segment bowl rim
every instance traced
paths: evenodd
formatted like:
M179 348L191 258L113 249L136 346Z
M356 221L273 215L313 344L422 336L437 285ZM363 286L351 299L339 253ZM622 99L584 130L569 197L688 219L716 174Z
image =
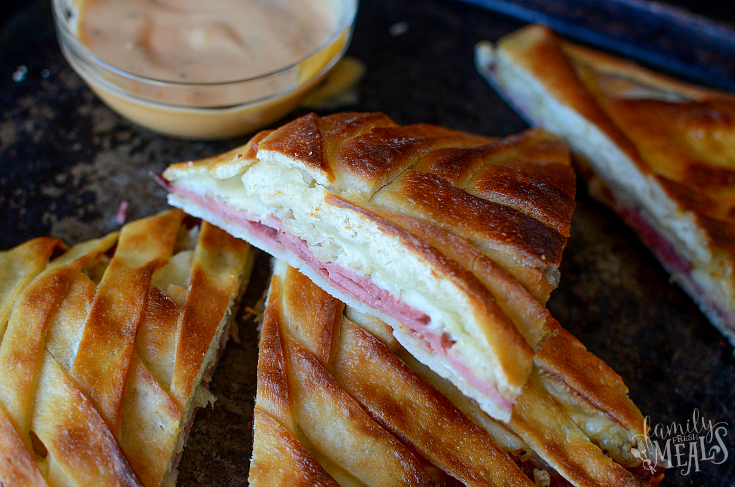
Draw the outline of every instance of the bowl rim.
M99 58L78 36L70 24L68 17L69 12L62 3L73 0L52 0L52 11L55 25L62 40L66 42L71 42L75 51L82 54L84 59L119 76L134 81L160 87L170 86L183 87L208 87L229 86L262 80L293 70L306 61L323 51L336 42L343 36L346 29L353 29L360 0L343 0L346 9L342 19L336 26L331 36L316 48L297 60L269 72L253 76L224 81L206 82L191 82L161 79L139 75L115 66ZM311 78L292 87L259 99L246 101L241 104L261 101L291 91L299 86L310 81ZM135 94L128 92L110 82L114 86L129 96L136 96ZM169 105L162 102L138 97L149 102ZM321 75L324 70L320 69L314 75ZM341 53L334 57L342 57ZM333 60L327 65L333 64ZM188 105L176 105L184 107Z

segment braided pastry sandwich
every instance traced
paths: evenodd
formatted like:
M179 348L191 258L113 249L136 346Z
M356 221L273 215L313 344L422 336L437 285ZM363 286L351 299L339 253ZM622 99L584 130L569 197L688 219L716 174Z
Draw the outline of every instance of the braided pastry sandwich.
M502 38L495 47L486 42L478 45L476 58L479 71L534 125L542 127L566 140L581 162L582 175L588 180L591 194L611 206L653 252L672 277L695 301L706 317L735 344L735 155L735 95L676 81L627 61L567 42L543 26L531 25Z
M321 118L311 113L276 130L259 133L244 146L213 158L171 165L163 174L170 203L209 221L298 268L321 287L360 312L374 316L390 324L397 339L409 351L476 401L493 417L506 421L533 368L533 355L540 342L549 336L543 305L558 281L558 269L574 206L574 175L565 146L544 131L532 131L500 141L425 124L400 126L381 113L340 113Z
M295 269L276 260L263 321L257 375L257 394L254 415L254 442L249 481L254 487L287 485L434 486L446 485L491 486L642 486L659 484L663 473L655 468L646 469L641 459L631 455L632 444L622 411L627 407L640 428L643 420L627 398L621 380L559 327L538 352L532 376L525 386L508 422L494 420L458 390L407 353L394 338L390 326L336 300ZM570 342L576 351L568 360L581 360L574 374L584 382L583 373L596 369L605 387L580 395L580 390L560 387L553 374L564 367L553 351L563 349Z
M127 224L118 232L70 247L53 238L37 238L0 254L0 483L3 487L30 486L152 486L175 485L178 461L194 409L205 405L213 398L205 387L212 369L227 339L237 297L249 277L253 253L248 244L205 222L200 225L179 210L171 210Z

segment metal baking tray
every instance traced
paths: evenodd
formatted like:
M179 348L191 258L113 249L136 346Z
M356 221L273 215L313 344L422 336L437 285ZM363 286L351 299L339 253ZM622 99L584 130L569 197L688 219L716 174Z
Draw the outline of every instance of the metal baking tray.
M98 101L63 59L56 42L48 1L35 0L0 29L0 238L0 249L6 249L38 235L53 235L72 243L117 229L116 214L125 201L129 220L149 215L167 208L164 191L150 178L171 163L208 156L244 143L246 138L215 142L178 140L157 135L121 119ZM686 294L673 284L656 260L612 212L590 199L580 184L570 238L564 254L561 283L548 304L555 317L593 352L609 363L625 379L633 399L654 425L684 424L695 415L726 426L725 444L729 455L726 462L700 461L698 470L670 469L662 486L732 487L735 477L735 360L732 347L709 323ZM400 123L426 122L493 136L510 135L528 127L498 96L474 69L473 46L480 40L495 40L530 21L544 20L571 36L615 50L619 45L598 43L598 38L616 32L620 25L649 32L625 16L615 24L589 24L581 30L563 30L569 20L557 14L567 2L496 2L475 0L484 6L452 0L362 0L349 53L367 65L367 72L359 87L359 102L339 109L384 112ZM218 399L214 407L199 411L180 465L179 485L232 486L246 483L250 450L258 332L253 325L242 327L240 344L230 342L210 387ZM722 87L731 86L733 63L702 62L700 66L716 68L714 73L682 65L661 65L686 77ZM643 61L655 64L659 51L651 36L630 40ZM251 286L251 300L260 296L268 278L268 257L261 254ZM582 2L574 2L577 20L588 18ZM719 55L713 45L697 44L711 56ZM650 9L649 20L658 19L656 9Z

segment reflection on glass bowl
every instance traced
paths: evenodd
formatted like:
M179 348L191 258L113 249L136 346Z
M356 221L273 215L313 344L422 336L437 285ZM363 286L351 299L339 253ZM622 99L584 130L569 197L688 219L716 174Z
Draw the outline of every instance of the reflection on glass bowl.
M328 40L310 53L298 60L262 75L222 82L191 82L154 79L129 72L99 59L79 37L77 32L78 12L83 0L52 0L56 30L62 52L69 63L101 100L119 114L145 127L170 136L198 139L220 139L234 137L253 132L278 120L297 107L301 101L324 77L343 55L349 45L358 4L358 0L333 0L336 13L335 30Z

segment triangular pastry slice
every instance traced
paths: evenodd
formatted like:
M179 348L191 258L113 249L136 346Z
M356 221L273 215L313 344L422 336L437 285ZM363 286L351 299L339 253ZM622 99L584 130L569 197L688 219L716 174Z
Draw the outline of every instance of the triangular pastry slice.
M558 269L574 206L575 181L565 146L544 131L531 131L501 141L425 124L401 126L379 113L340 113L324 117L309 114L274 130L259 133L244 146L213 158L171 165L162 176L171 192L169 202L219 226L298 268L321 287L362 313L373 315L390 324L397 339L418 358L480 403L485 412L505 421L532 370L534 349L547 331L539 327L539 315L508 307L510 289L523 288L526 296L541 308L558 281Z
M393 337L389 326L336 300L291 266L276 260L262 325L254 422L254 442L249 481L253 486L308 485L372 485L565 486L636 486L655 485L662 479L660 470L645 471L641 460L631 455L632 442L616 443L612 436L633 435L613 419L620 416L621 407L635 408L622 392L607 392L614 405L594 412L585 402L603 404L608 400L593 393L582 399L573 389L561 390L544 378L552 372L537 364L508 422L498 422L480 410L476 403L411 356ZM612 381L609 370L596 379L608 387L622 386L619 377ZM585 363L603 371L606 366L586 351Z
M530 25L499 40L496 46L486 43L479 44L476 51L477 67L505 98L534 125L542 127L564 138L580 158L583 176L588 180L590 193L613 207L652 251L678 284L692 297L706 316L731 342L735 343L735 154L735 95L676 81L628 61L568 42L542 26Z
M37 238L0 254L0 444L0 483L5 487L28 486L158 486L175 484L179 458L194 409L206 405L211 398L205 384L227 339L238 295L249 277L253 252L248 244L207 223L199 223L179 210L171 210L127 224L118 232L67 248L60 240Z

